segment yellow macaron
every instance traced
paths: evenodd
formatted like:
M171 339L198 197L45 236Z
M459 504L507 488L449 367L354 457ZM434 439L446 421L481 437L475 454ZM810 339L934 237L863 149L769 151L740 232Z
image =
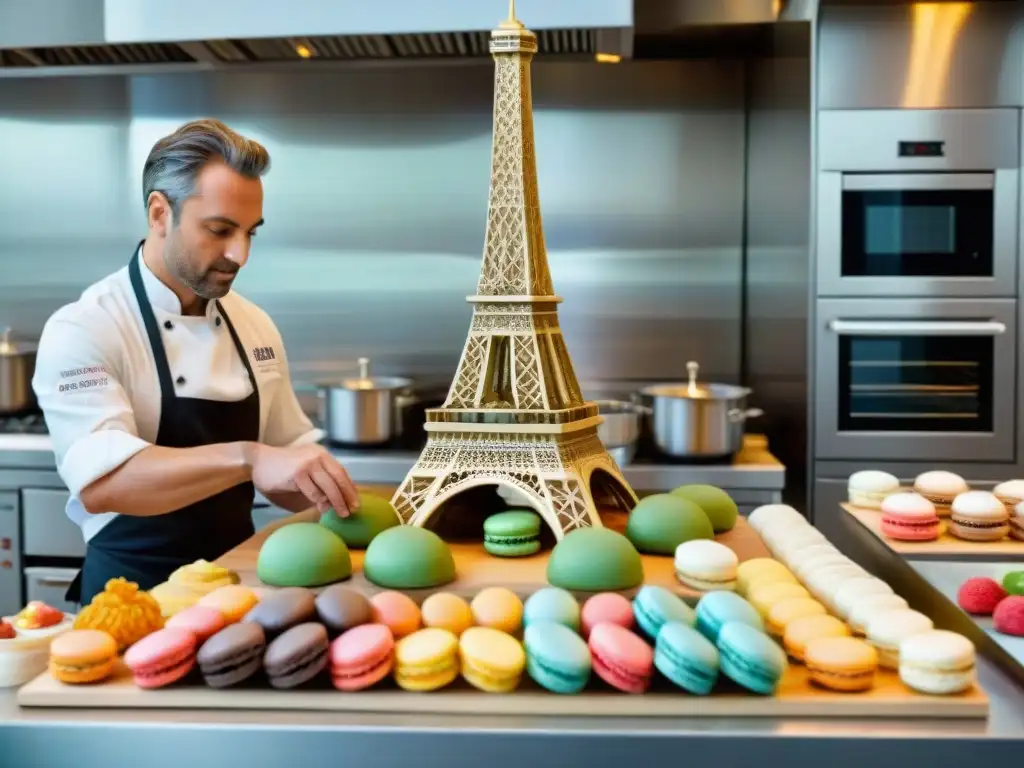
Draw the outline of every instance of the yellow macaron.
M198 604L219 610L225 617L228 624L239 622L260 600L251 589L242 585L224 585L204 595L198 600Z
M766 618L772 606L786 599L803 597L808 599L811 595L806 589L798 584L786 581L777 581L766 583L755 583L747 596L748 601L757 609L762 618Z
M747 596L754 586L761 586L768 583L780 581L794 583L798 583L796 578L784 564L771 558L765 557L743 561L737 568L737 592L742 596Z
M451 683L459 675L458 651L459 645L458 638L448 630L437 627L420 629L399 640L395 648L395 680L400 687L408 691L434 691Z
M475 687L486 692L499 693L510 692L518 686L525 664L525 653L521 644L512 636L499 630L487 627L472 627L464 632L459 641L459 652L463 677Z
M790 622L808 616L828 614L826 608L819 602L813 599L805 597L786 598L772 606L767 615L766 628L769 634L776 638L783 638L787 627Z
M427 627L436 627L449 630L456 635L460 635L473 624L473 617L469 604L460 597L454 594L445 592L440 592L431 595L422 603L421 610L423 624Z

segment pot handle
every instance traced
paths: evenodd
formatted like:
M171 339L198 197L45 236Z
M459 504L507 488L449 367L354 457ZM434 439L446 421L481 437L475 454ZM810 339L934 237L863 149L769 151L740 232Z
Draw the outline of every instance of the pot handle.
M735 423L745 422L746 420L756 418L764 415L763 410L758 408L751 408L747 409L732 409L728 411L727 416L730 422Z

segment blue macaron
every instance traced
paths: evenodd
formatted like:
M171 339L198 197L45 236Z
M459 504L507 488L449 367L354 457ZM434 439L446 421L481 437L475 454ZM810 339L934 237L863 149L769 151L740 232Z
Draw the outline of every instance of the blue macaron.
M724 625L731 622L741 622L760 632L764 631L763 621L757 610L743 598L731 591L716 591L705 594L698 602L696 612L696 628L713 643L717 642L719 632Z
M663 587L648 584L638 591L633 601L633 612L638 626L649 639L654 642L662 626L669 622L676 622L692 626L697 622L694 611L679 597Z
M729 622L722 627L718 637L718 646L721 672L740 685L753 692L766 695L772 694L787 668L786 655L779 646L764 633L743 622Z
M719 652L711 642L689 625L676 622L670 622L663 625L657 636L654 659L655 666L667 679L688 692L699 695L706 695L711 692L719 676Z
M580 606L571 593L563 589L555 587L548 587L539 590L531 595L525 603L523 619L525 626L535 623L549 621L564 625L575 631L579 631L580 621Z
M580 636L563 624L548 621L530 624L524 631L524 644L526 652L526 670L532 679L546 689L555 693L570 694L580 692L589 680L592 668L591 655L587 644Z

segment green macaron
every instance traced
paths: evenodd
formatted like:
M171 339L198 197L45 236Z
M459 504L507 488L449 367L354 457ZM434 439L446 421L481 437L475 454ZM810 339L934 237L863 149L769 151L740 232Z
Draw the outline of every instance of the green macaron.
M490 554L501 557L519 557L534 554L541 548L539 538L541 527L541 519L536 513L528 510L510 510L491 515L484 521L484 548Z
M726 492L714 486L703 484L689 484L675 488L671 494L688 500L696 504L704 511L712 525L715 534L729 531L735 526L739 513L737 505Z
M629 515L625 534L639 551L652 554L673 555L678 544L695 539L713 539L714 529L706 514L696 503L675 494L656 494L642 498Z

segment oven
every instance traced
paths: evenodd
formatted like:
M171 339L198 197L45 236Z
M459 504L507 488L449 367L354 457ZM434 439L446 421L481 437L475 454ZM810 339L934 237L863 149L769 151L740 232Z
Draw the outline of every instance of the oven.
M1017 336L1016 299L987 299L843 298L817 301L814 419L816 459L853 460L1012 462L1015 458Z
M823 111L819 118L819 160L817 230L818 296L1016 296L1019 176L1018 110L1005 109L976 110L891 110Z

